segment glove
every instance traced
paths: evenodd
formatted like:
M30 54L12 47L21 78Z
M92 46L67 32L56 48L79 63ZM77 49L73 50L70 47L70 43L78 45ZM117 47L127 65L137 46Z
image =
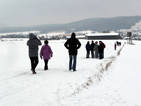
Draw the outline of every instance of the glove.
M41 60L42 59L42 55L40 55Z

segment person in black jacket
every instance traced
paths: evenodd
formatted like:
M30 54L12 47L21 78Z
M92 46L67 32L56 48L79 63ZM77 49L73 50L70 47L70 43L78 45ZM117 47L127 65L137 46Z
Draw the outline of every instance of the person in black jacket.
M92 58L94 58L94 47L95 45L93 40L91 43L90 49Z
M103 47L102 59L103 57L104 59L104 50L106 46L102 41L99 41Z
M71 38L66 41L64 45L68 50L70 59L69 62L69 70L71 70L72 68L72 61L73 59L73 71L76 71L76 66L77 52L77 48L78 50L81 46L81 44L78 39L74 38L76 37L75 33L72 33Z
M90 50L90 46L92 45L89 44L89 40L86 45L86 52L87 50L86 58L89 58Z
M41 41L32 33L30 33L29 36L29 40L27 42L27 46L29 46L29 57L31 61L31 70L33 74L36 74L35 69L38 64L38 46L41 45Z
M101 41L99 41L98 51L99 55L99 59L103 59L103 54L104 50L103 45Z

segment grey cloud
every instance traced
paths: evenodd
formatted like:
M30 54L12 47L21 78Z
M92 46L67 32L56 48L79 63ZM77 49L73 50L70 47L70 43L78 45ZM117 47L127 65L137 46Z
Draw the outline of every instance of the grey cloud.
M139 0L92 0L12 0L0 0L0 10L1 18L0 16L1 23L3 23L7 25L8 26L28 26L44 24L66 23L88 18L107 17L123 16L127 16L140 15L140 12L141 8L139 4L141 4L141 1Z

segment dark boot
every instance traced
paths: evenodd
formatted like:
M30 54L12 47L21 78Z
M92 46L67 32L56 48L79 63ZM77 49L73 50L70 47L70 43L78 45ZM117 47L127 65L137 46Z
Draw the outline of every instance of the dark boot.
M32 74L36 74L35 70L31 69L32 73Z

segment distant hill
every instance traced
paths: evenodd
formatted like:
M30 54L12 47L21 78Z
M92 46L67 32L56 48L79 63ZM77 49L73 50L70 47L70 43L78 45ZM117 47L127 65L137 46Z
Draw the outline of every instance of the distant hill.
M17 32L30 31L37 30L42 32L40 33L46 33L52 31L66 30L68 34L69 33L71 32L71 29L75 29L75 33L76 31L89 30L98 31L100 32L110 30L116 31L120 29L129 29L134 25L140 21L141 21L141 16L119 16L121 17L105 18L96 18L86 19L70 23L64 24L48 24L35 26L27 27L10 27L0 28L0 33Z

